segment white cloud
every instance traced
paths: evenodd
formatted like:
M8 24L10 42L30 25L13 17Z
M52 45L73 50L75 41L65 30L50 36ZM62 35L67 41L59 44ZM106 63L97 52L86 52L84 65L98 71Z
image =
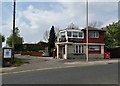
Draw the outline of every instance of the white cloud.
M70 4L73 4L71 3L66 3L61 5L65 7L66 8L61 11L56 12L48 10L42 10L35 8L33 8L35 7L31 5L30 4L26 10L18 12L18 15L16 21L17 26L19 27L21 31L21 35L24 36L26 42L27 40L28 42L28 38L29 40L29 42L33 42L31 41L35 40L37 41L43 39L43 34L45 31L46 30L50 29L52 25L55 25L56 27L63 28L68 27L66 26L72 22L74 22L79 23L75 21L81 21L82 19L81 17L81 20L76 20L79 18L77 18L79 14L80 10L79 13L76 8L76 11L74 6L78 3L74 3L70 8ZM30 40L29 38L26 37L30 37ZM31 39L32 38L33 36L33 39ZM27 32L27 36L26 34Z
M9 20L5 22L3 20L2 23L2 34L6 36L4 37L9 37L9 36L12 32L12 23L10 18Z
M86 2L86 0L17 0L17 2ZM118 2L120 0L87 0L90 2ZM12 2L14 0L0 0L3 2Z
M85 7L86 7L84 2L80 3L74 2L75 3L71 3L59 2L60 6L61 4L62 9L60 12L58 8L57 11L49 10L42 10L34 7L32 4L27 7L27 9L25 9L22 11L17 11L16 21L16 25L20 30L21 31L20 33L24 38L25 42L37 42L43 39L43 35L45 31L50 29L52 25L56 25L55 26L60 28L61 29L66 28L69 24L73 22L74 23L80 27L85 27L86 23L86 11ZM114 11L112 4L110 6L109 3L106 7L108 8L105 8L105 5L103 5L104 3L100 5L99 6L97 2L97 4L93 5L92 9L89 14L89 18L90 22L97 20L97 21L101 20L99 21L103 20L104 25L111 22L116 21L115 17L114 16L114 14L112 18L113 19L109 19L109 14L108 16L104 15L106 11L106 14L112 11ZM4 28L8 28L10 27L8 23ZM51 4L52 8L54 8L54 4ZM100 14L99 12L100 10L103 14ZM103 19L106 19L107 16L108 20L107 21ZM57 5L55 5L55 8L57 8ZM108 9L112 9L113 10L108 10ZM111 18L112 15L110 15L110 18ZM104 9L104 13L103 12Z

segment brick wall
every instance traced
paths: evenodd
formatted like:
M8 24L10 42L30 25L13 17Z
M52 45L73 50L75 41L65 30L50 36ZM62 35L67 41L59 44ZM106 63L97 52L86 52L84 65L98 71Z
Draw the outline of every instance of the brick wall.
M21 52L21 55L28 55L33 56L37 56L41 57L43 52Z
M99 32L99 38L90 38L88 39L89 43L104 43L104 34L106 33L102 32ZM86 43L86 33L84 33L84 37L83 42Z

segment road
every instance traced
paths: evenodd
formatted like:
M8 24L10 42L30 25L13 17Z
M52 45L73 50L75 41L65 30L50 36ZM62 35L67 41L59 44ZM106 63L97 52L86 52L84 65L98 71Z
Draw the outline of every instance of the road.
M12 74L6 74L2 76L3 80L3 84L117 84L118 82L118 65L117 63L113 63L111 64L99 65L83 67L77 67L67 68L53 69L37 71L26 72L22 73Z

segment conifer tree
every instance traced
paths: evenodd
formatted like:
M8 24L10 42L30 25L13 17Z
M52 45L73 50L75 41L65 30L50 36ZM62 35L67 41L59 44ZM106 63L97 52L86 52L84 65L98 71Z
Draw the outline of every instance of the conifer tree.
M53 25L50 31L48 42L48 48L49 56L52 56L53 50L55 47L55 41L56 37L55 34L54 27Z

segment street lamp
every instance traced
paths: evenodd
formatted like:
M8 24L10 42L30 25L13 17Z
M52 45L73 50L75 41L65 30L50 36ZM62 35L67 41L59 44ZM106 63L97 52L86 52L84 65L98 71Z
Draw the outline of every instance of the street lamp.
M88 50L88 0L86 0L86 61L90 60L89 59Z

